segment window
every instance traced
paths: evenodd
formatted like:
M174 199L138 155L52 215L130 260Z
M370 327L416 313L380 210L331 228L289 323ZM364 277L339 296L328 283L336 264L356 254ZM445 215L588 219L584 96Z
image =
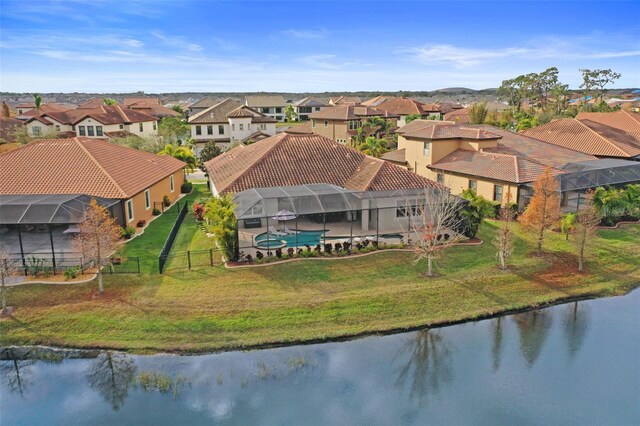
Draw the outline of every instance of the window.
M33 135L41 135L41 127L39 126L34 126L32 129Z
M78 131L80 136L86 136L85 127L86 126L78 126Z
M428 156L430 153L430 142L424 142L423 145L423 154L424 156Z
M358 120L350 120L349 123L349 130L357 130L360 126L360 121Z
M264 113L269 113L269 108L267 107L263 107L262 109L261 107L261 112Z
M153 125L153 129L154 131L157 130L157 124L154 120Z
M103 136L103 127L101 126L96 126L96 135L99 136Z
M219 135L223 135L224 133L224 126L222 125L218 125L218 133Z
M151 205L150 196L150 192L147 188L144 193L145 201L145 207L147 210L150 209Z
M124 129L124 125L122 124L120 124L119 127L119 129Z
M251 130L251 125L250 122L247 126L247 130Z
M213 127L212 125L208 125L207 128L207 134L209 135L213 135Z
M55 125L55 129L56 131L60 131L60 125Z
M174 192L175 187L174 182L174 177L172 174L170 177L170 192Z
M469 180L469 185L468 187L475 192L477 192L477 181L475 180Z
M315 128L316 127L316 123L315 120L311 120L312 122L312 128Z
M324 126L325 128L328 127L328 122L326 119L324 122Z
M144 126L142 122L140 123L139 124L139 131L142 132L144 131Z
M94 136L95 136L94 130L94 126L87 126L87 136L93 137Z
M320 107L315 107L315 111L320 111Z
M241 123L239 125L239 130L242 131L244 130L244 125L245 124Z
M494 192L493 197L494 201L496 201L501 202L503 197L503 186L501 185L494 185Z
M202 135L202 131L201 126L197 126L195 127L196 133L196 135Z
M444 184L444 175L439 173L437 175L437 182L440 184Z
M232 124L231 127L232 127L232 131L235 131L235 124Z
M255 216L262 216L263 214L263 209L262 202L258 202L258 203L252 206L250 210L250 215Z
M134 220L134 214L132 200L129 200L125 203L127 204L127 208L128 220L130 222Z
M281 107L277 107L276 109L275 107L275 112L279 114L282 113L282 109Z
M261 123L260 125L259 123L259 130L266 130L266 125L265 123Z

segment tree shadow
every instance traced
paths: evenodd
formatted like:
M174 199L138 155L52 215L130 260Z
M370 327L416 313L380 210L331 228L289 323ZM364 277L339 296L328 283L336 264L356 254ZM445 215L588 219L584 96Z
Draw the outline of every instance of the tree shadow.
M568 355L570 361L573 361L577 355L584 342L585 337L589 328L589 314L588 305L579 303L577 301L571 304L565 306L563 319L564 325L564 333L567 345Z
M517 324L520 336L520 348L527 367L531 369L540 355L552 324L552 315L549 310L535 310L515 315L512 317Z
M95 360L87 377L90 387L98 391L114 411L118 411L123 405L128 395L129 389L134 384L135 380L136 367L132 357L126 354L107 351L100 354Z

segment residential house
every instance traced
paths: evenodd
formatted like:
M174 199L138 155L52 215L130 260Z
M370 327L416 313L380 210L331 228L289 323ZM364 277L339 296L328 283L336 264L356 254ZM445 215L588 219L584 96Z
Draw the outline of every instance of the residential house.
M358 235L381 237L381 232L409 232L411 217L417 214L416 203L424 204L425 192L441 186L430 180L395 165L367 155L320 135L297 135L284 132L248 146L240 145L205 163L211 190L214 195L232 193L237 206L236 216L239 220L241 247L252 246L265 230L271 232L278 221L271 218L283 209L294 213L295 219L288 223L293 229L323 229L324 238L342 238ZM296 245L294 236L286 244L290 247ZM319 239L314 242L306 240L298 245L319 243ZM248 229L253 227L259 228L254 235Z
M384 102L395 99L395 97L379 95L373 98L367 100L360 103L360 105L375 108Z
M298 101L293 104L297 117L298 121L309 121L309 114L320 111L331 106L319 99L311 97L307 97Z
M459 109L455 109L445 114L444 115L444 121L452 122L458 124L469 124L469 107Z
M623 184L635 181L634 174L640 182L640 164L626 161L614 163L600 162L596 156L587 154L487 125L464 125L417 120L397 130L399 151L385 154L382 158L397 164L401 164L421 175L434 180L451 188L452 193L457 194L468 188L490 200L504 202L507 198L523 207L527 205L533 183L549 166L561 181L562 206L570 211L580 205L580 196L587 190L603 184ZM606 182L596 175L604 170L613 179ZM613 177L612 169L625 172Z
M439 120L442 116L440 112L439 104L425 104L409 98L400 97L385 101L376 106L376 109L399 116L398 123L400 127L406 124L406 117L412 115L417 115L423 119Z
M364 122L374 117L379 117L391 119L395 121L398 117L397 115L373 108L363 106L351 105L339 105L322 110L309 115L311 122L312 133L324 136L342 144L351 144L353 140L358 134L358 129L362 127Z
M564 147L603 158L613 158L630 159L640 161L640 114L623 111L612 113L581 113L575 118L559 119L524 131L523 134L546 142L555 145Z
M124 98L123 105L127 108L138 111L142 111L159 119L166 117L180 117L181 114L161 104L160 99L156 97L142 97L140 98Z
M65 111L70 109L70 107L64 105L53 103L48 103L41 105L40 109L36 109L34 104L34 108L17 108L18 112L16 118L25 121L32 117L46 113L53 112L60 112ZM29 104L20 104L23 105L31 105Z
M206 97L188 106L188 113L190 117L209 108L220 103L222 99L217 99Z
M135 226L138 221L151 219L155 202L158 206L166 195L173 202L180 196L180 188L184 180L184 163L170 156L162 156L114 144L104 140L81 137L65 139L39 140L0 155L0 195L35 196L83 195L116 201L117 208L112 208L112 213L122 226ZM42 212L43 217L48 212Z
M191 129L191 137L196 143L195 151L197 156L206 143L213 141L223 149L227 149L234 142L246 143L250 141L254 142L276 133L276 120L244 105L240 102L232 99L226 99L190 117L189 122Z
M338 96L334 97L330 97L329 100L329 104L334 106L345 105L359 105L361 102L361 98L357 96Z
M282 95L253 95L245 97L245 105L259 112L280 122L284 122L286 118L285 111L287 104Z

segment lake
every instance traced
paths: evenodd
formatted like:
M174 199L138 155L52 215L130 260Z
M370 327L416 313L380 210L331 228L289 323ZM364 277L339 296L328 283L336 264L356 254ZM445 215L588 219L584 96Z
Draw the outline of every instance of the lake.
M508 316L442 328L342 342L243 352L231 352L198 356L133 356L120 353L103 353L91 359L1 361L0 425L109 425L113 424L332 425L515 424L640 424L640 289L625 296L579 302Z

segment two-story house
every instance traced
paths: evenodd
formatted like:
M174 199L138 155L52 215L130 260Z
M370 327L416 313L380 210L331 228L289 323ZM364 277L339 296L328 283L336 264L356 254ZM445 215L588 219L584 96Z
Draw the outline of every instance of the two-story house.
M311 131L315 134L319 134L342 144L351 144L353 140L358 134L358 129L363 126L363 122L374 117L380 117L395 120L397 115L387 113L378 109L354 105L341 105L324 109L309 115L311 122Z
M245 105L265 115L275 119L280 122L284 122L286 118L285 111L287 104L282 95L253 95L245 97Z
M406 122L407 116L414 115L412 116L418 115L421 119L437 120L441 119L440 105L434 104L425 104L409 98L401 97L398 98L390 99L378 104L375 108L386 112L395 114L399 116L398 122L398 126L403 126Z
M298 121L309 121L309 114L320 111L331 106L319 99L311 97L307 97L303 99L298 101L293 104L297 117Z
M226 99L190 117L189 122L191 129L191 137L196 142L195 151L197 157L207 142L214 142L225 150L234 142L246 143L250 141L256 141L275 134L276 130L275 124L276 120L244 105L240 102L232 99Z

